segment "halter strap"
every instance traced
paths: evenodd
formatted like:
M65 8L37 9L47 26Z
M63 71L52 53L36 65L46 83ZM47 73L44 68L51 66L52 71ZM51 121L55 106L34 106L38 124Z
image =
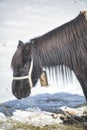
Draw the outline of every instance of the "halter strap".
M19 80L28 79L29 81L30 88L34 87L33 86L32 80L31 77L33 66L33 58L32 58L30 66L29 72L27 76L15 77L13 77L13 80Z

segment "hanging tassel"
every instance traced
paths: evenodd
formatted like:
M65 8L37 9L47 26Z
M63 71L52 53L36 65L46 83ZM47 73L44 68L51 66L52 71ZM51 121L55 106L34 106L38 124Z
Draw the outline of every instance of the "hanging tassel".
M48 85L48 83L46 71L43 71L40 78L40 82L41 86L43 86L47 87Z

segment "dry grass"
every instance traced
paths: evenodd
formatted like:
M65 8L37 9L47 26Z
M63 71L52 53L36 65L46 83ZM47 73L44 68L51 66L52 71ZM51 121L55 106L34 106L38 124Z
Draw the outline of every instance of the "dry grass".
M14 121L10 119L9 119L5 122L0 122L0 130L86 130L87 128L85 128L79 124L77 125L65 125L59 124L47 125L43 127L30 125L25 123L21 123L16 121Z

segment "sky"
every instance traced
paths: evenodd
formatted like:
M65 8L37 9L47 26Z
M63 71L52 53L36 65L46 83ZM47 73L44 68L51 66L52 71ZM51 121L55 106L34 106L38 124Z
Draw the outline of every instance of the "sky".
M72 19L78 15L81 9L82 10L87 9L87 1L85 0L30 0L0 0L0 45L8 43L9 44L17 44L17 41L21 39L21 40L26 41L32 38L36 37L45 33L53 29L54 28L59 26L66 22L70 21Z

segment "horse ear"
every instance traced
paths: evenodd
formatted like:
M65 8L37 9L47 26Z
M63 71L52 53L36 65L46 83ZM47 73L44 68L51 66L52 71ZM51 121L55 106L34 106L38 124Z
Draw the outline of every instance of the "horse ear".
M19 47L23 47L24 44L23 41L19 40L18 47L19 49Z

